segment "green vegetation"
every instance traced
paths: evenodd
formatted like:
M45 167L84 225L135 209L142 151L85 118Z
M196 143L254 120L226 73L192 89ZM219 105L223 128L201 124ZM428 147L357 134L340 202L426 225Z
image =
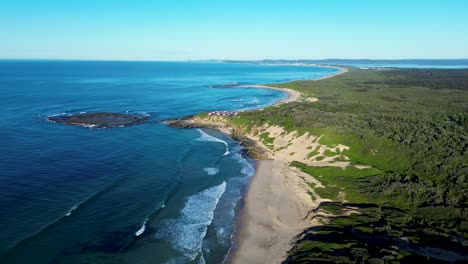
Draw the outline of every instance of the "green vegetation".
M315 191L320 197L333 200L339 200L343 198L339 196L340 192L346 193L346 200L354 202L364 202L368 201L370 197L368 193L364 193L355 183L355 181L361 180L367 177L381 174L381 171L372 168L368 169L359 169L352 167L344 169L337 167L311 167L296 161L290 164L299 168L305 172L316 177L326 188L316 188ZM376 199L379 197L373 197Z
M267 124L283 126L287 131L307 132L321 136L318 142L336 150L327 150L324 155L330 157L341 155L347 156L353 164L371 165L370 169L348 168L344 170L331 167L320 168L307 166L298 162L292 164L321 181L325 188L314 188L315 192L322 197L336 201L333 205L321 206L321 210L332 212L335 216L322 220L327 224L306 230L300 235L286 262L291 263L353 263L357 262L380 263L396 263L400 262L431 263L446 261L467 260L468 244L468 178L468 70L421 70L395 69L383 71L351 69L348 73L319 81L301 81L280 85L303 92L305 97L313 95L318 98L317 102L297 102L244 113L233 122L249 127ZM350 202L359 214L341 215L341 210L350 207ZM337 144L349 146L349 150L338 151ZM318 156L315 160L323 160L325 156ZM312 151L310 157L319 154Z
M332 151L328 149L327 148L324 152L324 155L328 157L333 157L339 154L336 154L338 153Z
M265 132L261 134L260 135L259 137L261 142L266 146L270 148L273 148L273 143L275 138L269 137L269 132Z
M313 151L308 154L308 158L313 158L311 157L315 156L319 154L319 148L321 147L317 146ZM309 150L309 147L308 148Z

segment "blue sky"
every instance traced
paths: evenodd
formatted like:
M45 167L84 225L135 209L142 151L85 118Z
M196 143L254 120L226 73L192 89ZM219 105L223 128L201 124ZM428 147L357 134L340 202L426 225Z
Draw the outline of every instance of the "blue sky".
M52 0L2 0L0 4L0 58L51 59L155 60L222 59L292 59L359 58L384 59L430 58L468 58L468 1L464 0L302 0L113 0L78 0L74 1Z

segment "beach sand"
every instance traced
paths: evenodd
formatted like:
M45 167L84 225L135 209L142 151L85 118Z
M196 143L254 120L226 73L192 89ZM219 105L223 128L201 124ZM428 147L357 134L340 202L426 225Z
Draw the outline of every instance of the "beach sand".
M276 87L264 85L242 85L237 87L242 88L247 88L266 89L277 90L288 93L288 97L283 99L278 100L274 105L278 105L296 101L300 98L302 94L298 91L292 89L286 88Z
M266 132L275 138L273 142L275 151L268 150L264 145L260 144L273 160L263 160L257 161L256 173L253 177L240 214L234 239L235 245L230 255L228 263L281 263L285 258L292 245L294 238L306 228L319 224L317 221L312 221L306 217L309 211L316 208L322 202L326 200L316 195L308 183L312 183L317 187L323 187L318 180L294 167L288 165L293 161L299 161L312 166L333 166L343 168L352 165L347 161L333 161L334 157L328 157L319 160L315 159L331 148L317 142L317 136L307 134L299 135L295 132L287 133L280 127L275 126L259 127L259 134ZM317 156L309 157L310 150L315 148L318 152ZM258 135L248 134L250 139L260 142ZM348 148L343 145L338 145L333 147L342 150ZM312 200L311 194L315 197Z
M287 252L291 247L290 241L304 229L310 226L310 222L304 219L310 209L317 205L307 192L309 188L300 177L301 172L287 166L284 162L275 160L258 161L256 173L251 182L248 193L245 199L245 205L241 213L238 224L240 229L236 235L237 245L229 261L231 263L281 263L284 259Z
M275 105L279 105L287 103L296 101L300 99L302 95L302 93L296 90L291 89L266 85L241 85L236 87L237 88L247 88L268 89L277 90L285 92L288 94L288 97L283 99L278 100L275 104ZM336 73L325 76L317 79L309 80L303 80L306 81L316 81L326 79L348 72L348 69L346 68L335 66L325 66L339 69L340 71ZM315 98L307 98L308 102L314 102L318 100ZM315 65L303 65L306 66L317 66Z

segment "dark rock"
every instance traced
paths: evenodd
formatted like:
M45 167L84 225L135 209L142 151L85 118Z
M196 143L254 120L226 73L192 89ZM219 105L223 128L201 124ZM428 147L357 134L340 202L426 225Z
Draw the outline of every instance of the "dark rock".
M126 127L141 124L150 119L150 116L146 115L126 114L107 112L103 112L101 113L89 113L79 114L67 116L53 116L47 117L48 121L59 123L69 124L70 125L83 126L95 129L102 128L109 128Z
M179 118L176 118L166 119L162 122L168 125L169 127L178 128L198 128L207 127L203 125L195 122L194 123L193 117L195 116L192 115L183 117Z

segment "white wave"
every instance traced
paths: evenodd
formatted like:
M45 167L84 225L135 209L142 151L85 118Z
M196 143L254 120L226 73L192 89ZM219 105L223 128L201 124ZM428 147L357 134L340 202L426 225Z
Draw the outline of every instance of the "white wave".
M229 101L234 102L240 102L244 100L245 99L240 98L242 99L232 99Z
M216 210L216 217L213 221L210 228L214 229L216 233L216 244L221 245L227 247L231 246L231 239L235 229L235 220L236 216L235 209L239 201L243 196L246 189L247 184L246 179L249 177L242 176L231 178L227 181L227 187L225 192L220 200ZM207 242L205 246L204 244L204 249L210 245Z
M246 103L251 104L256 104L260 102L260 100L259 99L255 97L255 98L248 102Z
M217 234L218 237L222 237L222 236L224 233L224 228L222 227L220 228L219 228L216 230Z
M48 116L48 117L52 117L66 115L66 113L64 112L60 113L54 114Z
M226 146L226 150L224 154L225 156L229 154L230 154L229 149L228 143L222 140L212 136L206 133L200 129L198 129L198 130L201 135L201 137L195 140L199 141L203 141L218 142L223 144Z
M239 153L237 153L232 157L242 166L241 169L241 173L249 177L254 175L255 173L255 169L251 162L245 158Z
M208 167L203 169L208 175L216 175L219 171L219 169L217 168L212 167Z
M141 235L145 232L146 228L146 224L148 220L149 219L146 219L143 224L141 228L139 230L135 232L135 236L137 236L137 237Z
M65 215L66 216L70 216L72 212L78 208L78 205L76 205L72 207L71 208Z
M166 221L156 235L155 237L167 239L172 245L173 249L180 252L192 261L202 252L203 239L207 233L208 227L212 222L214 217L214 212L221 197L226 189L226 181L221 184L210 188L188 198L183 209L182 208L180 218L169 220Z

